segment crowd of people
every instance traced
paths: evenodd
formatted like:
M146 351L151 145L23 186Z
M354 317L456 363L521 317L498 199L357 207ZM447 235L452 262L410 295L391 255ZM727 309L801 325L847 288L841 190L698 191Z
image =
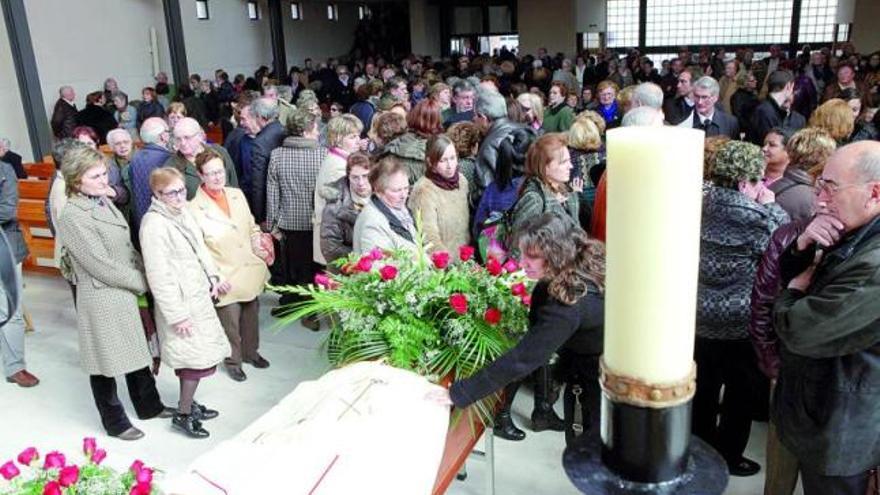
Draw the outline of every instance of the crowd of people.
M232 380L246 381L243 363L262 369L270 364L259 352L258 298L268 280L281 285L310 284L319 270L338 271L340 259L374 249L414 250L419 227L432 253L472 243L484 259L516 257L529 277L536 279L528 332L515 348L476 376L454 383L444 400L462 407L503 388L505 393L493 430L496 436L519 441L526 435L513 421L509 409L519 385L531 375L536 393L531 429L564 431L569 444L599 426L598 358L602 353L606 182L605 132L619 126L674 126L704 130L706 138L695 360L698 370L692 430L722 453L732 476L754 476L762 467L743 456L753 420L769 420L766 494L792 494L799 472L807 495L864 494L870 469L880 464L880 410L878 406L880 318L872 297L880 285L876 245L880 242L879 52L863 56L846 43L834 49L804 50L789 59L776 45L759 61L750 50L682 50L659 69L637 50L550 56L544 49L522 57L505 48L492 55L438 59L412 56L393 62L380 57L315 64L312 59L280 76L261 66L251 78L218 70L210 80L192 74L187 85L175 88L163 73L132 102L111 77L77 109L73 88L62 86L52 117L57 173L46 209L56 236L58 263L74 294L82 365L87 372L103 426L110 435L131 440L144 435L127 417L117 397L114 377L124 375L138 418L169 417L174 427L195 438L208 436L202 422L219 414L193 400L200 380L213 374L221 362ZM22 339L7 327L2 352L8 378L23 386L37 385L24 367ZM153 376L161 362L173 368L181 383L178 407L166 407L157 393ZM271 314L283 317L299 297L285 292ZM565 382L563 418L554 413L558 381ZM207 140L208 128L222 128L223 144ZM304 327L321 330L320 319L303 319ZM15 195L4 180L3 200Z

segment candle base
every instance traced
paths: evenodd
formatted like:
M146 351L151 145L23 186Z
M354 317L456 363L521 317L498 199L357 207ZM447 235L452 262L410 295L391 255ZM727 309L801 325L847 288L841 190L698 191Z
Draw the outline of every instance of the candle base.
M603 462L602 455L604 447L597 432L579 446L567 448L563 455L563 466L571 481L581 493L595 495L721 495L728 484L728 471L723 458L707 444L695 436L690 437L684 469L680 475L665 481L657 482L638 482L625 479L613 471Z

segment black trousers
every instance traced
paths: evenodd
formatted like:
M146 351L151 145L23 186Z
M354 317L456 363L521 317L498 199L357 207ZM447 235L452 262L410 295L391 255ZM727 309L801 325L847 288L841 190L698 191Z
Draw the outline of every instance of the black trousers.
M752 401L755 395L751 389L750 377L754 376L757 369L757 363L751 343L747 340L722 340L697 337L695 347L695 359L697 366L697 376L696 391L693 401L693 433L711 445L731 464L740 460L748 442L752 419ZM721 395L722 385L724 389L723 399Z
M868 473L863 473L851 476L825 476L811 471L801 463L801 474L804 492L804 495L865 495L867 491L869 479Z
M115 378L101 375L90 375L90 383L95 403L99 412L103 426L109 435L113 436L118 435L132 426L119 399L117 392L117 386ZM137 415L141 419L148 419L156 416L163 411L164 407L156 387L155 380L149 369L146 367L126 374L125 379L129 393Z
M586 440L590 433L598 431L600 420L601 389L599 382L599 355L580 355L560 353L560 371L565 381L565 388L563 394L563 418L565 425L565 438L567 447L575 445Z
M314 262L313 243L313 231L292 231L282 230L283 235L281 243L284 272L284 284L289 285L302 285L314 282L314 277L318 272L321 266ZM298 302L303 298L293 294L282 294L279 304L283 305Z

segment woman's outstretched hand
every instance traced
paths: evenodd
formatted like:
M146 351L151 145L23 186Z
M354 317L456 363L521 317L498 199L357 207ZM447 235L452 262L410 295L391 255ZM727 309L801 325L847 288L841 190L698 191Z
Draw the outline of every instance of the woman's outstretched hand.
M429 401L441 406L453 406L448 389L438 386L433 389L425 394L425 400Z

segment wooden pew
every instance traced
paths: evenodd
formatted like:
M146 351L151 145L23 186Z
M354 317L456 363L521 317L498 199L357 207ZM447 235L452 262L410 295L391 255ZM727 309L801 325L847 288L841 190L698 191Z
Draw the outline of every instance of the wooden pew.
M30 163L22 164L27 174L29 179L51 179L56 173L54 162L42 162L38 163Z
M29 178L18 180L19 196L18 220L22 230L24 240L28 247L30 253L23 263L23 269L27 271L56 275L60 273L54 264L54 255L55 241L49 230L45 210L45 203L49 195L51 184L51 179L55 174L55 167L53 163L39 163L23 164Z

